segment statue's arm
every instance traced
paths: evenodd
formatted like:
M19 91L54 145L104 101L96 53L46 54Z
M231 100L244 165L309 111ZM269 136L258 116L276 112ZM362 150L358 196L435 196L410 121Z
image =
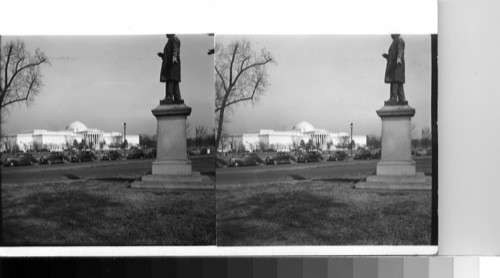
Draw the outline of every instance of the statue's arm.
M173 43L173 61L176 62L177 62L177 58L179 54L180 48L180 41L176 38Z
M400 65L402 64L402 59L404 55L404 51L405 45L404 41L401 38L398 42L397 47L397 64Z

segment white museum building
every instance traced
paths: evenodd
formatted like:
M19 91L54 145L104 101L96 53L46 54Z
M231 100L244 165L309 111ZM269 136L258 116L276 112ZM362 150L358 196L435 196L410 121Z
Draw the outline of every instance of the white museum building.
M17 145L21 151L26 151L34 148L34 144L53 151L61 151L72 145L75 139L80 144L84 138L88 145L95 149L100 149L101 145L103 150L108 150L114 143L123 141L123 134L120 132L105 132L99 129L90 128L78 121L74 121L67 126L66 130L58 131L51 131L43 129L36 129L22 132L18 134L12 134L4 136L1 140L0 151L11 150ZM128 147L139 146L139 135L132 135L126 134L126 139L128 143Z
M302 141L307 144L311 139L315 149L316 148L323 150L335 150L342 140L347 140L347 145L350 139L350 134L345 132L335 132L325 129L316 129L309 122L302 121L293 126L292 130L282 131L277 131L269 129L262 129L241 134L230 135L221 140L221 145L224 146L224 151L236 150L242 145L246 150L251 151L258 150L263 146L280 151L290 151L296 146L300 146ZM352 139L357 147L366 147L366 135L353 135Z

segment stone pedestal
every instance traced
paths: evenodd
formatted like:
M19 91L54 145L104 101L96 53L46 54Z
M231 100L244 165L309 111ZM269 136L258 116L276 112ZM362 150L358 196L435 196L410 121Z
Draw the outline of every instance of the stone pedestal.
M381 160L377 165L377 175L401 175L408 176L415 175L415 163L411 157L411 133L410 129L411 123L411 119L415 114L415 109L407 105L403 106L385 106L376 112L382 120L382 134L381 138L382 148L382 155Z
M136 181L131 184L131 188L166 189L213 189L214 187L209 178L204 177L198 172L192 172L191 163L187 157L186 128L186 121L191 112L191 108L182 103L175 105L161 105L151 111L157 119L157 159L153 162L151 175L142 176L141 181Z
M411 123L411 119L415 114L415 109L407 105L387 105L376 111L382 122L382 153L380 162L377 165L377 176L368 176L366 182L357 183L355 188L372 189L397 189L420 190L430 190L431 186L430 179L424 176L423 173L416 173L416 168L415 163L411 157L411 133L410 129Z

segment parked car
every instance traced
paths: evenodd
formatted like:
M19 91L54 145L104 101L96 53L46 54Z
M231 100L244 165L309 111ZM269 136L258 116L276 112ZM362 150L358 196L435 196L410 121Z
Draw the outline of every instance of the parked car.
M46 156L42 156L39 160L39 163L42 164L49 164L64 163L67 158L62 152L51 152L50 155Z
M197 148L192 148L188 150L188 155L199 155L201 154L201 150Z
M297 157L297 162L302 163L315 162L319 162L323 159L321 155L317 152L313 151L302 154Z
M309 151L308 153L314 154L314 155L318 156L320 160L324 160L324 158L320 152L318 151Z
M216 158L216 168L219 168L226 167L230 164L228 162L220 158Z
M127 159L145 159L146 157L146 156L145 152L141 149L135 149L127 155Z
M13 157L10 157L5 160L4 165L6 167L21 166L28 165L32 165L39 162L33 156L32 154L27 153L23 153L17 155Z
M145 153L147 158L156 158L157 156L157 150L156 148L152 148L150 149L146 152Z
M286 152L278 152L276 156L272 157L267 157L265 161L266 164L273 164L275 165L285 163L289 163L296 162L296 158L288 153Z
M244 154L238 158L232 158L230 161L230 165L236 167L241 166L258 165L264 162L258 155L254 153L249 153L251 154Z
M109 152L104 154L101 159L102 160L109 160L107 161L113 160L117 160L121 158L121 154L117 151L109 151Z
M348 155L345 152L341 151L336 151L336 152L332 154L328 157L328 161L343 161L348 159Z
M427 155L427 151L424 149L418 149L416 152L416 156L423 156Z
M71 162L91 162L98 158L96 156L92 151L83 151L75 153L71 156Z
M358 152L358 153L354 155L354 159L358 160L365 159L372 159L374 158L370 151L363 149Z

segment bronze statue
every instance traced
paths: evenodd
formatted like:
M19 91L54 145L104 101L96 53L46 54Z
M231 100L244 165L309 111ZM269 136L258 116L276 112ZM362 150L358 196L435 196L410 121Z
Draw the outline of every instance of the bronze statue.
M404 89L403 85L405 82L405 63L404 54L405 44L404 40L400 36L400 34L391 34L393 41L388 51L388 54L381 54L387 61L385 76L385 83L390 83L390 99L384 103L390 105L404 105L408 104L405 98Z
M159 104L183 104L184 102L181 98L179 84L181 80L181 72L180 49L180 40L173 34L166 34L168 41L165 46L163 53L158 53L158 56L163 59L162 63L160 77L160 82L166 83L166 94L165 99L161 100Z

